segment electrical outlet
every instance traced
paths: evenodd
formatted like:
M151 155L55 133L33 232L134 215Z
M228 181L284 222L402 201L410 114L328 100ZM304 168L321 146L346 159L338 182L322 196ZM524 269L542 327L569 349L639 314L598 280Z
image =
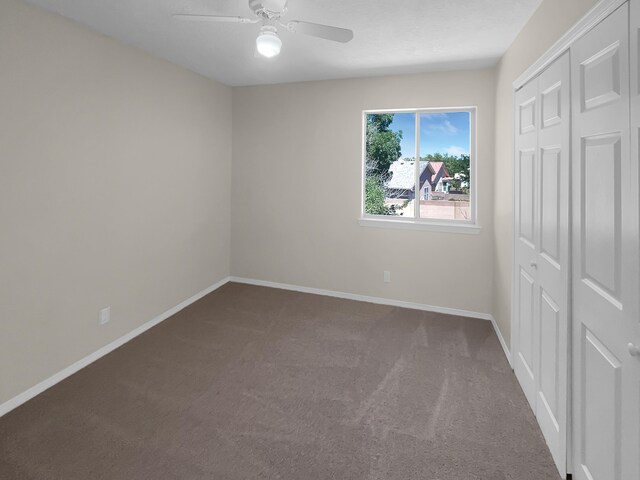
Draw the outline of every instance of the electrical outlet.
M98 321L99 325L104 325L110 321L110 306L99 311L99 317Z
M391 272L389 271L384 271L384 273L383 277L384 283L390 283L391 281Z

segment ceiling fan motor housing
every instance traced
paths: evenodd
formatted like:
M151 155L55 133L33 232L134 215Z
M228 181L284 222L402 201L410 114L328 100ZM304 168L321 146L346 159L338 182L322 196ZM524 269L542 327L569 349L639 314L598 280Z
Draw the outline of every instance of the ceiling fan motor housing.
M249 8L259 17L269 19L276 19L281 17L286 12L287 6L287 0L249 0Z

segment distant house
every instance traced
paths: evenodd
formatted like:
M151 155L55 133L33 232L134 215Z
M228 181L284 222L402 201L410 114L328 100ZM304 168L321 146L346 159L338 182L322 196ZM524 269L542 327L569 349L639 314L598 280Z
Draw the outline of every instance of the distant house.
M414 160L399 159L391 164L389 170L391 177L386 185L388 197L392 198L407 199L411 199L415 198L415 171L416 165ZM420 185L419 198L422 200L430 200L433 192L448 192L449 186L449 182L446 181L450 176L443 162L437 162L419 161L420 177Z

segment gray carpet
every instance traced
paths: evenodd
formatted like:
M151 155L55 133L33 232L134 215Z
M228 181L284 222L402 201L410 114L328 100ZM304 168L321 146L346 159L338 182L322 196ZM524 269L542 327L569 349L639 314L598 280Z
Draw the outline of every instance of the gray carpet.
M534 418L504 356L490 322L239 284L230 283L0 419L0 479L128 479L317 479L536 480L559 479Z

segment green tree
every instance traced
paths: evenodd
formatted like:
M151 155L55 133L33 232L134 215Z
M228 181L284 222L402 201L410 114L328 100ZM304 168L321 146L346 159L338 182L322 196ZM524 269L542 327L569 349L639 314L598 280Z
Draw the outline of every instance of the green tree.
M374 215L396 215L396 207L384 204L387 196L385 185L389 178L389 166L401 156L401 149L402 131L396 132L390 129L394 116L393 114L371 114L367 116L366 135L366 166L365 193L365 212Z
M376 176L368 175L365 181L365 213L373 215L388 215L392 214L390 208L385 205L385 190L380 180Z
M366 139L366 154L367 172L378 176L383 179L387 178L390 165L400 157L401 153L401 149L402 131L395 132L389 128L394 119L394 114L371 114L367 116Z

